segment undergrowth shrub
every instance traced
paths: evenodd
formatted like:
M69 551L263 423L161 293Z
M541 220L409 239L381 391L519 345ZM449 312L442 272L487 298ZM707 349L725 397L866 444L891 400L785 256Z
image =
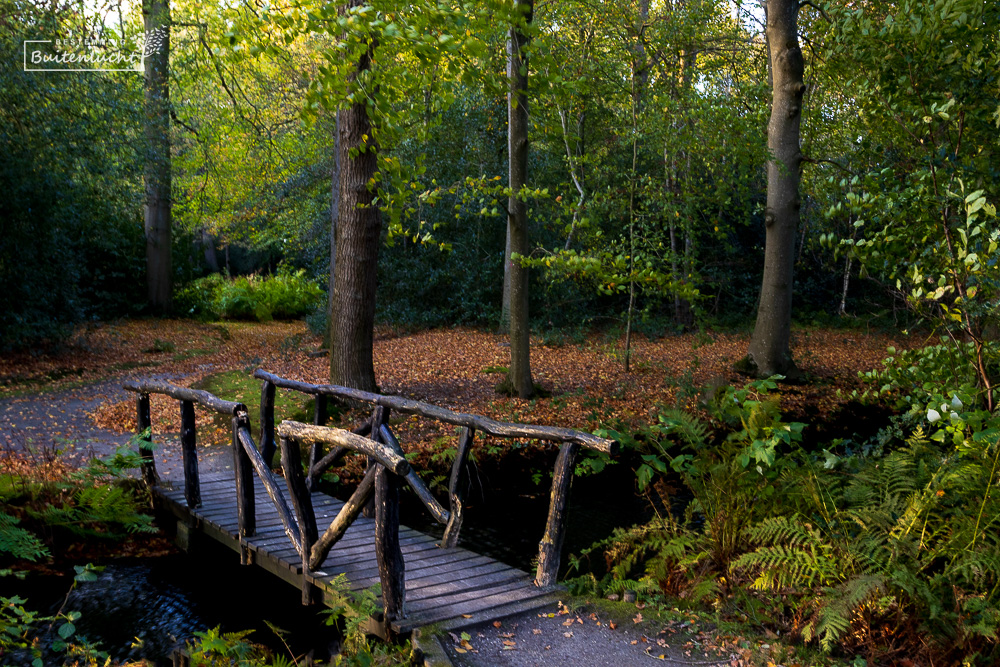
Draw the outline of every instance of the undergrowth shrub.
M129 471L138 469L142 460L135 449L121 447L112 456L94 460L80 470L73 470L31 450L7 451L0 458L0 500L5 508L0 514L0 554L15 559L36 560L49 557L51 541L58 532L78 537L114 539L130 533L155 532L151 516L144 513L145 497L138 481L129 475Z
M254 320L264 322L274 319L294 319L313 313L324 297L324 292L316 283L307 278L304 270L293 272L281 269L277 274L266 276L242 276L229 278L221 274L214 274L195 280L175 292L175 303L180 313L212 319Z
M1000 656L1000 500L994 490L1000 479L1000 418L978 407L975 391L958 376L956 391L939 382L917 382L900 371L889 390L907 386L910 393L896 395L909 406L909 431L889 429L889 441L870 456L836 442L818 451L807 451L798 443L802 425L783 423L777 402L767 395L774 383L753 383L741 390L725 389L709 407L710 420L676 410L661 410L656 423L637 434L614 434L638 452L637 483L659 507L659 517L645 525L622 529L569 562L579 568L584 555L602 553L609 573L601 580L583 577L573 584L600 594L629 589L652 595L671 595L689 605L708 605L721 613L758 619L765 627L818 644L823 650L842 655L864 655L872 665L921 654L943 664L995 665ZM951 368L939 358L938 369Z

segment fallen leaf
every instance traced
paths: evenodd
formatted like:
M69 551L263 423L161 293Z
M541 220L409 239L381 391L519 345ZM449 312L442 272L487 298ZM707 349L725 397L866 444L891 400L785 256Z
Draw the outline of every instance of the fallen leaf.
M613 621L612 620L609 624L609 626L611 630L615 630L617 628L617 624Z
M496 628L500 628L502 625L501 621L497 620L493 622L493 626Z
M542 634L542 630L537 628L532 630L533 634L537 635Z
M569 638L573 637L574 633L571 631L567 631L569 632L564 632L564 637Z
M641 613L637 613L635 617L632 619L635 624L637 624L643 621L643 617Z
M473 616L470 614L462 614L462 617L465 618L470 618Z
M516 646L516 642L511 640L504 640L503 643L504 646Z

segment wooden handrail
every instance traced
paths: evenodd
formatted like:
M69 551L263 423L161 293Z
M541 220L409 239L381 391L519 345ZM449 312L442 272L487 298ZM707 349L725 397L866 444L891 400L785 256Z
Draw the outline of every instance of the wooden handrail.
M126 381L121 385L125 390L141 394L163 394L182 401L192 401L222 414L233 416L240 412L247 412L246 406L241 403L223 400L206 391L177 386L165 381L164 380L132 380Z
M593 450L611 455L618 453L620 447L617 441L573 429L518 423L503 422L477 415L461 413L418 401L395 396L387 396L334 385L316 385L283 378L258 368L254 373L255 378L269 382L276 386L314 395L323 395L378 405L408 414L413 414L455 425L472 428L487 435L506 438L524 438L557 442L574 442Z
M241 425L237 431L237 439L246 453L257 475L263 483L266 491L277 511L285 533L288 537L297 551L302 554L302 543L300 537L300 529L293 517L290 509L273 475L253 441L249 428Z
M309 444L315 443L343 447L375 458L377 462L398 475L404 476L410 471L410 465L403 455L391 446L363 437L342 429L331 427L321 427L288 420L284 420L277 428L279 437Z
M434 497L427 486L412 467L404 477L406 482L438 523L447 524L450 519L450 514ZM404 454L395 436L385 423L379 426L379 437L380 441L395 449L400 455Z

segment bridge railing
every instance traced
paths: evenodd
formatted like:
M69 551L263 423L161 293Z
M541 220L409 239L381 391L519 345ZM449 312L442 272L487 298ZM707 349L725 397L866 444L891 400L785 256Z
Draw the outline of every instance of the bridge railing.
M248 408L242 403L223 400L208 392L177 386L161 380L139 380L122 383L125 389L137 394L137 429L140 440L139 449L142 460L142 477L149 486L156 486L159 482L152 450L150 394L165 395L179 400L181 411L181 437L186 503L192 509L202 506L196 447L195 403L231 418L231 428L237 498L238 532L241 544L256 533L256 509L253 478L255 473L261 480L265 490L276 509L284 531L302 558L304 567L308 557L302 545L311 545L315 538L309 539L310 534L315 533L315 523L296 521L270 467L264 460L252 438ZM301 479L301 458L295 450L287 454L290 465L286 466L286 475L296 509L304 502L311 513L311 498ZM250 551L245 544L241 549L241 561L245 564L250 562ZM297 494L296 482L300 482L305 495Z
M545 531L540 543L535 583L541 587L555 583L560 563L560 554L564 537L569 491L578 450L581 446L611 455L618 452L618 442L573 429L497 421L483 416L461 413L402 397L387 396L334 385L317 385L287 379L259 369L253 375L263 381L261 397L261 443L265 460L275 452L274 398L276 386L316 396L315 423L324 422L327 399L332 398L375 405L371 420L354 429L354 434L371 434L371 439L384 445L399 455L404 454L388 424L390 410L432 419L462 427L449 482L449 510L442 507L414 471L399 473L436 520L446 525L441 547L456 547L462 523L469 476L467 462L476 431L499 438L522 438L561 443L555 466ZM279 437L310 444L309 463L305 477L307 487L349 450L359 451L340 441L318 435L328 430L284 423L278 430ZM343 510L311 550L310 567L318 568L331 547L362 510L371 494L379 466L370 465L365 478ZM384 481L387 500L398 497L398 486L391 475ZM376 489L376 527L380 500ZM321 456L323 445L330 446L329 452Z
M181 419L181 439L185 485L185 496L188 506L193 508L201 506L200 486L196 448L196 423L194 407L195 403L215 412L235 418L241 414L245 417L248 413L246 406L241 403L223 400L208 392L177 386L165 381L148 379L123 382L123 388L136 394L137 430L139 440L139 451L142 458L141 474L145 482L153 487L158 480L152 448L150 394L162 394L179 400Z

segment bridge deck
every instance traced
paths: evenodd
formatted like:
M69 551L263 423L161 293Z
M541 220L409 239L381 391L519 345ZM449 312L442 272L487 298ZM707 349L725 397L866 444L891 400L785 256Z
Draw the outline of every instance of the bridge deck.
M554 590L536 587L530 574L462 548L440 548L433 537L400 525L399 538L405 562L406 617L393 623L393 629L404 636L417 627L438 624L441 628L455 629L539 608L553 601ZM165 481L154 491L168 509L180 519L179 530L200 532L240 552L241 547L238 533L235 480L233 474L204 476L201 481L202 506L193 510L187 508L182 483L174 486ZM339 591L359 591L380 583L375 556L374 521L360 516L332 550L320 570L309 574L310 582L322 593L323 603L331 604ZM259 483L255 485L256 499L257 535L246 540L253 563L301 588L302 580L301 558L285 534L276 510ZM313 492L312 500L320 533L337 514L344 503L325 494ZM290 498L283 479L279 481L283 493Z

